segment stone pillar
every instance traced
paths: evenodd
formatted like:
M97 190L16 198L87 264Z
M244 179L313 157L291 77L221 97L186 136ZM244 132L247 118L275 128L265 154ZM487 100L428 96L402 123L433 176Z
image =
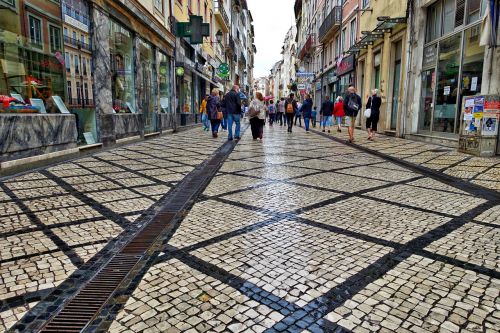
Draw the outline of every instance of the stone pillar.
M91 33L94 70L94 97L96 109L96 118L99 140L106 146L115 143L116 139L114 132L113 112L112 105L111 71L110 48L109 40L110 36L110 20L107 14L102 11L97 6L92 6L91 10L92 14L93 24Z
M390 73L393 73L393 69L391 65L391 47L390 34L385 32L384 36L384 40L382 48L381 71L380 94L381 99L382 97L382 103L380 113L380 128L385 130L389 127L388 124L388 113L389 115L388 105L391 105L388 103L389 89L389 77Z
M481 87L481 94L488 95L500 95L500 47L493 47L485 46L485 54L483 72L482 76L483 80Z

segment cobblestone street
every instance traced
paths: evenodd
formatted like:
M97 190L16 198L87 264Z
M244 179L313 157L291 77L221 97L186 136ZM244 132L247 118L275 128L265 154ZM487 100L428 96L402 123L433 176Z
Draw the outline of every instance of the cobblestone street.
M86 331L133 332L389 332L500 332L500 305L500 162L498 158L480 159L412 141L381 137L371 144L358 139L359 147L349 146L319 132L307 133L297 127L291 135L283 127L266 128L263 142L253 141L248 129L239 143L224 143L224 138L212 139L199 128L117 148L6 179L0 182L0 306L0 332L28 329L35 319L45 321L61 309L67 297L82 287L117 250L130 240L140 227L150 222L176 185L195 171L203 172L211 156L225 147L231 148L213 178L207 173L207 185L162 237L158 251L148 251L143 268L114 295Z

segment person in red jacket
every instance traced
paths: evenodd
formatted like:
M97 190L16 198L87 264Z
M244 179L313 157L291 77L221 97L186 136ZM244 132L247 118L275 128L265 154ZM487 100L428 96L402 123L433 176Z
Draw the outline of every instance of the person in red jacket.
M341 132L341 126L342 120L345 115L343 100L343 99L340 95L338 98L337 96L336 102L334 106L334 111L333 113L335 118L336 124L338 128L337 131L340 132Z

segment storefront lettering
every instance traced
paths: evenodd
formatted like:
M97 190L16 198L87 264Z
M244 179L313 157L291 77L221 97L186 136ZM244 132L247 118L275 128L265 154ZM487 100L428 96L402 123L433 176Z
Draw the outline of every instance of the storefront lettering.
M336 75L339 76L344 74L350 71L354 70L354 57L355 56L351 55L347 57L342 59L342 60L338 66L336 71Z

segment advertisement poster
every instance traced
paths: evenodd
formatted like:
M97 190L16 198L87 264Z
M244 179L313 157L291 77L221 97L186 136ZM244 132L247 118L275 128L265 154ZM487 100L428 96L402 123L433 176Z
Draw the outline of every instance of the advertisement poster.
M474 99L474 109L473 107L474 113L474 118L478 119L482 119L483 118L484 106L484 97L477 97L475 98Z
M472 91L476 91L477 89L478 77L473 77L472 79L471 88L470 90Z
M444 94L445 96L450 95L451 89L451 87L449 86L445 86L444 89Z
M489 136L496 136L498 132L498 122L499 120L497 115L493 115L495 116L489 116L484 118L483 123L482 131L482 135Z

